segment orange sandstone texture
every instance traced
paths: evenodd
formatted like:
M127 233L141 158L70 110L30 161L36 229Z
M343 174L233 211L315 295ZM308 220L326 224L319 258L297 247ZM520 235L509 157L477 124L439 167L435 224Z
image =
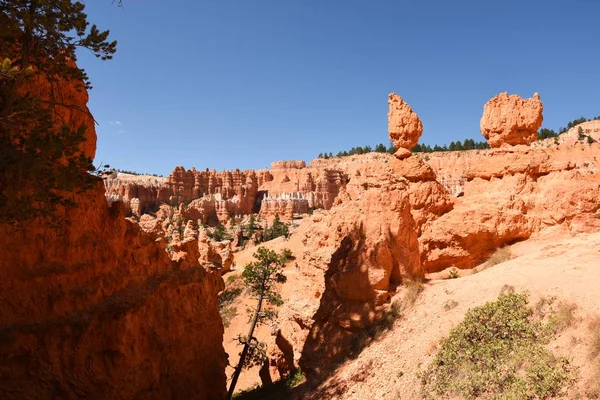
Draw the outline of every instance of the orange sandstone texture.
M107 204L102 183L98 182L95 187L74 198L76 207L59 207L60 224L55 228L40 220L32 221L17 229L0 224L0 396L4 399L153 399L176 398L217 399L224 397L226 386L225 376L226 356L222 344L224 330L218 311L217 293L224 287L220 271L208 263L199 263L200 249L196 244L176 262L169 259L164 242L142 231L138 224L125 219L123 203ZM86 155L94 156L96 137L92 120L73 110L86 110L87 93L59 86L53 89L69 107L56 109L63 121L74 125L86 123L88 141L82 147ZM52 89L42 79L29 93L46 97Z
M409 150L416 145L423 131L423 126L421 121L418 116L406 102L398 94L390 93L388 101L389 110L388 115L388 128L389 138L400 151L402 156L398 158L404 158L408 155L400 149Z
M525 144L529 144L537 139L537 131L541 127L543 118L543 106L539 94L535 93L533 98L523 99L518 95L508 95L505 91L491 99L485 104L482 117L480 123L481 132L492 148L499 147L504 144L512 145Z
M347 177L338 170L307 167L303 161L274 161L270 170L222 171L224 172L208 171L186 170L182 167L176 167L168 178L160 178L145 176L135 176L119 173L105 176L106 195L109 201L123 201L131 214L138 217L145 213L156 210L162 204L177 206L184 204L186 213L196 213L194 218L213 226L219 223L225 224L233 217L239 217L255 213L270 220L278 213L282 220L290 221L294 214L301 214L316 208L330 209L341 187L345 185Z
M29 79L27 85L21 86L21 93L36 98L53 100L52 111L54 118L54 123L58 129L65 125L75 130L82 126L86 127L83 141L80 147L83 154L93 160L95 156L97 138L94 126L94 119L87 106L89 96L82 83L66 82L62 80L50 81L41 73L35 72Z

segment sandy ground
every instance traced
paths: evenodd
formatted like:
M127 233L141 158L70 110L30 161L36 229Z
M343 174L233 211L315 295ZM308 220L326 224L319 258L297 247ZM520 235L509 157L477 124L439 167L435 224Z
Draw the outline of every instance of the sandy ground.
M588 360L589 342L588 320L600 314L600 233L571 236L562 227L557 227L511 247L512 259L474 274L454 279L431 279L424 284L425 288L412 308L388 331L362 350L358 357L347 361L331 374L330 378L318 387L308 384L301 385L296 392L296 399L333 399L356 400L379 399L418 399L420 388L418 373L431 361L440 339L462 320L467 310L496 299L505 284L511 286L518 292L529 291L531 304L535 304L540 298L553 296L577 305L576 324L561 333L551 345L555 353L571 357L580 370L578 383L569 391L568 398L586 399L585 393L594 378L594 369ZM224 344L233 365L237 360L240 347L236 346L234 339L240 333L247 333L248 315L245 309L238 309L239 315L233 319L226 331ZM292 262L285 272L289 279L282 290L302 290L302 278ZM251 261L255 247L236 253L236 269L224 277L239 274L246 262ZM244 372L237 386L239 390L253 387L259 382L257 369ZM293 238L289 241L278 239L269 243L269 247L275 249L296 247ZM268 326L262 326L257 333L259 340L266 340L272 333ZM254 307L254 300L241 296L238 303ZM448 303L455 304L454 308L448 309ZM396 297L402 297L402 287ZM228 377L234 370L228 367Z
M330 379L308 393L300 390L297 398L314 399L419 399L420 386L417 374L431 361L440 339L462 320L467 310L495 299L505 285L513 286L517 292L528 291L530 295L530 303L534 304L542 297L554 296L577 305L576 322L572 327L562 332L550 346L556 354L570 356L574 364L580 367L580 377L577 384L569 392L566 398L583 399L594 378L594 370L588 359L589 345L588 321L594 316L600 315L600 233L579 235L573 238L560 231L553 231L513 246L511 250L514 258L473 275L450 280L429 281L413 308L407 315L395 323L393 328L363 350L356 359L348 361L332 374ZM452 301L457 305L449 310L444 306Z

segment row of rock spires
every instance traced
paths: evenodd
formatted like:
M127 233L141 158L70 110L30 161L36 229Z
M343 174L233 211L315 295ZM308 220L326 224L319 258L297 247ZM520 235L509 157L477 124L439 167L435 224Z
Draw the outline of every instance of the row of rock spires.
M122 201L134 216L138 216L156 210L161 203L176 206L193 202L192 207L198 211L198 218L209 224L225 223L233 216L240 216L256 213L268 218L278 213L283 220L292 220L294 214L302 214L313 208L329 209L347 178L339 170L321 169L298 174L306 169L305 161L277 161L272 163L271 170L200 171L176 167L167 179L148 178L134 180L123 178L123 174L113 173L105 177L106 196L109 202ZM492 147L498 147L504 144L528 144L537 139L537 131L541 125L543 108L538 93L531 99L523 100L517 95L510 96L506 93L502 93L485 104L481 125L482 132ZM397 149L396 158L403 159L410 156L410 149L416 145L423 131L423 125L418 116L400 96L392 92L389 96L388 130L389 137Z
M227 223L232 216L240 216L256 213L267 218L279 214L282 220L291 220L294 214L306 213L311 208L329 209L347 178L340 171L328 169L308 169L303 161L281 161L272 163L271 170L239 170L218 172L214 170L198 171L194 169L186 170L182 167L177 167L167 179L148 178L132 179L116 172L104 177L107 201L122 201L134 216L157 210L161 203L173 206L184 204L189 211L197 214L196 219L208 224Z

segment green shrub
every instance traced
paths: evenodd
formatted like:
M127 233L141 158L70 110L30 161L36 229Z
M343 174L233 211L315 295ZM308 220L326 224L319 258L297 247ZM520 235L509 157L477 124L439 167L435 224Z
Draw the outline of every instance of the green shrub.
M274 218L273 224L269 227L265 227L262 238L263 242L269 241L282 236L289 237L289 229L288 225L280 221L280 217L277 213Z
M290 398L291 392L293 388L306 380L305 376L300 369L297 369L284 378L268 386L259 386L246 390L241 391L233 395L233 399L240 400L278 400Z
M214 230L211 235L209 232L209 237L218 242L220 242L226 240L230 240L231 238L226 229L220 222L214 229Z
M449 274L448 278L451 279L455 279L459 277L459 275L458 270L454 267L453 267L449 270Z
M423 395L430 398L464 398L468 399L481 398L508 399L545 399L559 394L562 389L570 385L574 378L575 370L566 358L556 357L544 347L552 337L551 332L542 321L534 319L534 312L528 305L528 298L527 294L503 293L494 301L468 311L463 321L451 331L449 337L441 342L440 349L429 367L421 373L422 391Z

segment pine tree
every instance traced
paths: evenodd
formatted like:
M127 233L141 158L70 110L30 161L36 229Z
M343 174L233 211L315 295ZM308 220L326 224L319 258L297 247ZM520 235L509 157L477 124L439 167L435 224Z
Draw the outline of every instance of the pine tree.
M226 240L230 238L225 228L220 222L214 229L212 236L212 237L215 241L220 242Z
M275 315L273 310L262 311L262 305L265 300L273 306L279 306L284 303L277 289L277 284L286 283L286 278L283 272L286 262L292 258L290 249L284 249L280 254L263 247L259 247L254 255L257 261L247 264L244 268L242 275L246 286L252 295L256 296L257 303L249 330L248 335L239 337L239 342L244 345L238 364L232 377L227 399L231 399L240 374L243 368L261 364L265 357L266 345L258 341L253 335L255 329L258 324L270 319Z
M395 146L396 145L392 142L391 141L387 151L388 154L392 154L396 153L397 149Z
M252 237L256 231L257 227L255 218L254 214L251 214L248 225L247 230L248 228L248 238L252 238Z
M74 206L73 195L93 186L100 180L87 172L93 170L92 161L81 153L80 146L84 140L85 126L58 126L54 120L54 108L58 105L70 107L75 105L61 103L54 98L45 99L33 97L29 90L34 79L42 77L51 85L65 84L80 85L82 90L92 88L86 72L75 65L77 48L86 48L103 61L110 59L116 50L116 41L108 42L109 31L100 31L95 25L89 26L82 2L66 0L0 0L0 118L0 221L18 226L23 221L40 217L49 218L52 224L61 222L56 213L57 206Z
M289 230L288 225L280 221L279 214L275 214L275 216L272 224L269 228L268 224L265 228L263 235L263 241L269 241L281 236L289 236Z

